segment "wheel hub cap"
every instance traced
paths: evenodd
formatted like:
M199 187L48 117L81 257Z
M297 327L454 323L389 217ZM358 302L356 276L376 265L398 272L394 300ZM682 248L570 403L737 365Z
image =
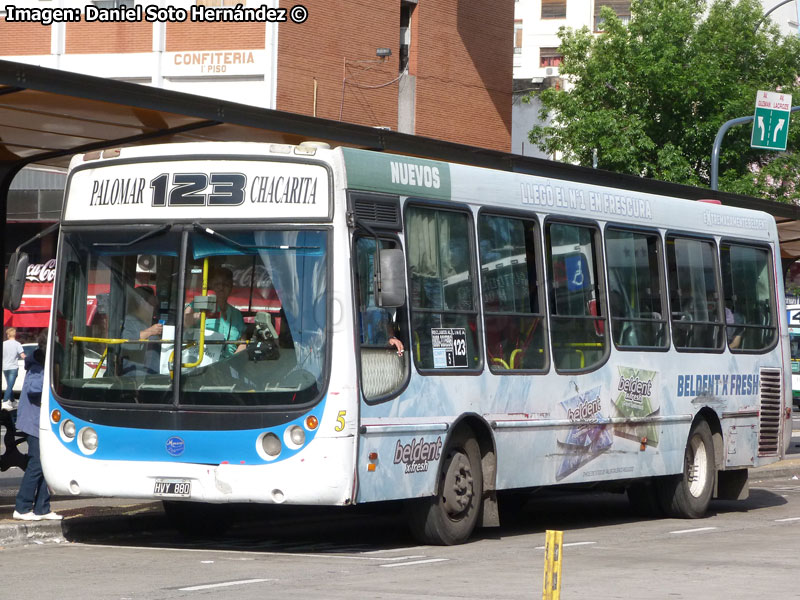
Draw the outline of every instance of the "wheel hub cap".
M454 517L467 510L471 503L473 495L473 479L468 458L460 452L453 456L446 473L443 484L443 504L448 515Z

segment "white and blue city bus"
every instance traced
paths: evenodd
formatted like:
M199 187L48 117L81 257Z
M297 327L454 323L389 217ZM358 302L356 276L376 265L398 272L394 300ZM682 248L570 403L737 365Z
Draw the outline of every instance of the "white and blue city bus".
M796 297L787 295L786 298L786 313L787 317L792 377L792 390L793 402L795 406L800 406L800 306Z
M201 507L241 502L339 506L404 499L411 529L424 542L451 544L466 541L475 527L498 525L497 492L551 485L608 483L628 492L632 505L686 518L702 517L712 496L740 498L747 494L747 469L781 459L791 434L791 377L777 234L773 218L764 213L594 185L320 144L193 143L131 148L80 155L71 162L60 234L41 435L44 468L48 482L59 493L162 499L175 519ZM227 275L227 293L210 289L221 268ZM101 364L94 371L84 369L88 354ZM405 352L387 344L398 337Z

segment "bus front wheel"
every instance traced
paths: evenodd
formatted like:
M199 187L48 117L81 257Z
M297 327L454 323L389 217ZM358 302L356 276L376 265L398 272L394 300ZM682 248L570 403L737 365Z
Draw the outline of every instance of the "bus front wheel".
M690 431L684 456L684 467L682 475L663 477L658 479L659 500L664 511L668 516L679 518L699 518L705 515L712 495L715 475L715 461L713 440L711 430L705 420L698 420L693 425Z
M233 522L232 509L230 505L222 504L212 504L189 501L172 501L164 500L163 505L164 511L168 521L183 537L190 538L219 537L225 534Z
M406 512L411 532L420 543L440 545L451 545L463 543L468 539L476 525L479 513L483 487L480 449L476 440L465 431L455 433L442 456L442 462L437 494L429 498L409 500L406 504Z

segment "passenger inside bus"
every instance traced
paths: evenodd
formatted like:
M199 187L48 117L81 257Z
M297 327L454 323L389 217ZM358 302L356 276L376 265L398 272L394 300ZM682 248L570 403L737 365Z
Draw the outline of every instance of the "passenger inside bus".
M741 347L743 329L740 325L742 321L741 317L731 307L731 305L726 305L725 309L727 338L730 349L736 349Z

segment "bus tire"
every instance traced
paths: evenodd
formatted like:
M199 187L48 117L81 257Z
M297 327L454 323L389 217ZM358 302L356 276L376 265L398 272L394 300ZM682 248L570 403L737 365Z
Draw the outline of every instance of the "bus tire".
M689 434L684 456L684 465L683 474L659 478L657 483L662 508L667 515L676 518L700 518L705 515L713 492L715 473L715 461L713 440L710 428L705 420L700 419L693 424Z
M406 504L406 516L413 536L421 543L436 545L455 545L467 541L476 525L480 511L483 486L480 449L477 442L468 431L463 430L454 434L442 456L438 493L430 498L408 500Z
M638 516L648 518L656 518L660 517L664 514L659 501L659 497L655 482L650 479L640 481L632 482L626 489L627 498L634 513Z
M232 506L224 504L216 504L188 501L175 501L163 500L164 511L170 525L176 529L181 536L188 538L199 538L218 537L224 535L233 523Z

